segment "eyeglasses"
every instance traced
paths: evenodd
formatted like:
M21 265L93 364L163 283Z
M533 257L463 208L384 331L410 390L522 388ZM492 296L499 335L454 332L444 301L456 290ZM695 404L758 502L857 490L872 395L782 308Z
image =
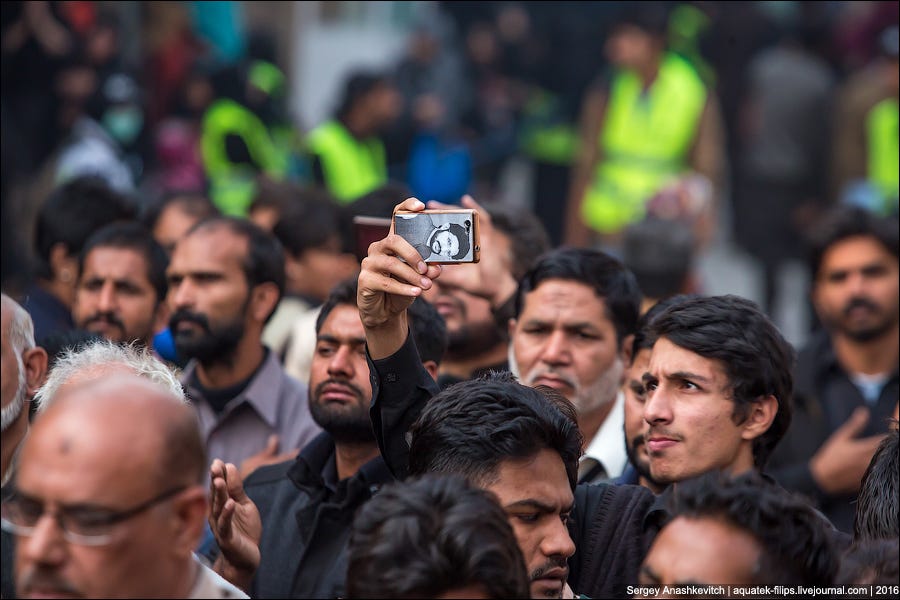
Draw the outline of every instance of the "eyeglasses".
M135 507L122 511L93 506L79 506L61 507L51 513L46 512L42 502L16 492L0 505L0 525L4 531L19 536L31 536L43 516L49 514L61 529L64 539L73 544L89 546L99 546L109 543L112 538L114 526L137 515L185 490L187 486L182 485L171 489Z

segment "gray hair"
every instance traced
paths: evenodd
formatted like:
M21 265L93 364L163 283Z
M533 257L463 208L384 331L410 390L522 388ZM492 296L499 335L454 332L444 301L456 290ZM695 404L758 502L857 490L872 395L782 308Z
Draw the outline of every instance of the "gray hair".
M104 339L92 342L78 349L72 349L59 356L50 370L44 385L39 389L34 398L38 411L42 412L51 404L63 386L72 383L83 383L104 377L118 368L123 368L151 381L159 385L173 396L183 402L188 403L184 390L174 371L152 354L150 350L140 344L122 345Z
M12 313L9 325L8 338L11 348L16 355L21 355L21 353L35 347L34 328L32 319L28 312L18 303L6 294L2 294L2 301L11 307Z

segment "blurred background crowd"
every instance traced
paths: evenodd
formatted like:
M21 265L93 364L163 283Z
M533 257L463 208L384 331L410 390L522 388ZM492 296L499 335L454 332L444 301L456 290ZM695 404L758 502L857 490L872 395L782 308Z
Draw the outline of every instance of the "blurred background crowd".
M64 2L5 2L2 6L2 277L4 289L24 291L35 276L34 230L39 209L54 188L83 175L97 175L131 200L138 215L171 194L206 196L225 214L247 215L251 207L272 224L284 203L299 203L323 186L334 204L345 205L391 181L402 184L386 202L371 201L354 213L381 215L406 193L455 204L467 192L483 204L532 209L556 245L596 245L625 257L633 271L672 272L689 266L692 292L741 294L762 304L794 344L803 343L813 318L805 299L809 276L799 263L804 232L827 205L849 202L886 215L897 211L898 2L688 2L667 4L612 2ZM638 73L648 64L665 64L671 87L645 103L646 119L615 109L633 102L622 67ZM618 208L605 201L604 184L615 187ZM346 224L344 240L334 252L351 250Z

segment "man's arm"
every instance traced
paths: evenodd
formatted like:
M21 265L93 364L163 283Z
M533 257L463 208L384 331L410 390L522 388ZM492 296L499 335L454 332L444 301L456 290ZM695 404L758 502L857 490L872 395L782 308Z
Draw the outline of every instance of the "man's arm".
M401 237L395 235L392 228L387 238L371 244L368 255L362 263L359 279L357 303L366 335L373 399L370 413L377 441L383 458L397 479L403 479L408 473L408 448L406 433L430 397L439 390L424 368L409 332L406 309L441 272L439 265L426 265L415 249ZM396 206L395 210L422 211L426 206L413 197Z

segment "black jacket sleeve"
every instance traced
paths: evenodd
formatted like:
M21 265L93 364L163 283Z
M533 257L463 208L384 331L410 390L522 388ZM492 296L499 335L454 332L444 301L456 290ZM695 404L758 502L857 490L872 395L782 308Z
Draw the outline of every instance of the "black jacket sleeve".
M409 467L409 442L407 433L429 399L440 391L437 384L423 367L412 336L408 334L406 342L393 356L374 361L367 354L373 397L370 413L376 439L382 456L392 474L398 479L406 479Z

